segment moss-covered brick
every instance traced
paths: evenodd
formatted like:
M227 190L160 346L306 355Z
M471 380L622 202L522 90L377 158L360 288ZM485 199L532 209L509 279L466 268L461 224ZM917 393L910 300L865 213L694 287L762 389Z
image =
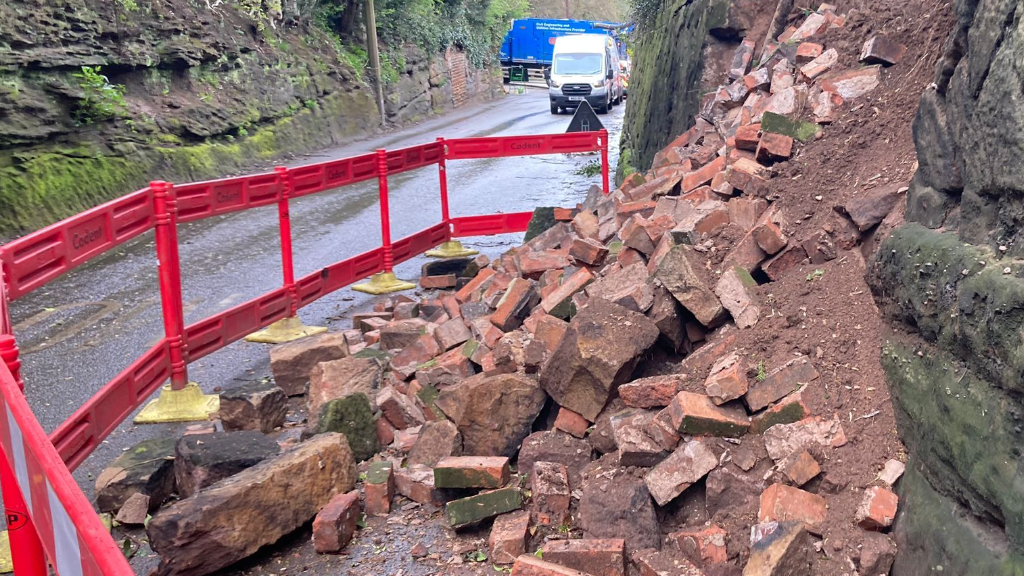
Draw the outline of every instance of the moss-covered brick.
M371 464L366 474L365 483L378 485L387 483L391 477L393 472L393 463L390 461L378 461Z
M450 488L454 489L467 488L498 488L508 483L510 476L509 462L507 457L493 457L461 456L443 458L434 468L434 480L436 488Z
M764 132L782 134L802 141L806 141L815 136L821 128L817 123L794 120L782 115L770 112L765 112L762 118L761 129Z
M520 508L522 504L522 495L517 487L507 487L448 502L445 509L446 518L451 526L456 529L465 527L500 514L512 511Z
M554 216L554 207L537 207L534 211L525 234L523 242L528 242L553 226L557 223Z

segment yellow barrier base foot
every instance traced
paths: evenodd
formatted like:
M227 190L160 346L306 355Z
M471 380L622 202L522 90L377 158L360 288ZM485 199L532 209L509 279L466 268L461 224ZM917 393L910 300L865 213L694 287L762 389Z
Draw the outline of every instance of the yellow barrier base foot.
M143 409L133 421L137 424L144 424L199 421L209 420L210 416L219 411L220 401L219 395L205 395L195 382L190 382L181 390L173 390L170 384L165 384L161 389L160 395Z
M4 529L0 534L0 573L10 573L14 571L8 531Z
M283 343L322 333L327 331L327 327L307 326L297 317L287 317L273 323L266 328L246 336L245 341L252 342L274 344Z
M440 258L449 258L470 256L479 254L479 251L465 248L459 240L453 240L442 243L437 249L427 251L425 255L429 257Z
M397 279L393 272L383 272L372 275L368 283L361 284L353 286L352 289L358 291L374 295L378 295L413 289L417 287L415 284Z

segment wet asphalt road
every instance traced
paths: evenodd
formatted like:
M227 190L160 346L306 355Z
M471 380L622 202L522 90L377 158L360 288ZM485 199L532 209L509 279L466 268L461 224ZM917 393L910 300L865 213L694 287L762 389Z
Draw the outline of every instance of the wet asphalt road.
M11 304L15 332L21 346L27 399L48 433L163 335L153 239L150 232ZM181 226L179 235L186 322L192 323L280 286L281 274L276 207L267 207ZM599 156L550 156L457 161L447 165L452 216L531 210L538 205L570 206L582 200L588 187L601 179L574 174L579 167L599 160ZM296 199L291 204L296 277L380 245L380 226L375 181ZM381 147L392 149L445 138L564 132L571 116L549 114L545 91L528 89L525 94L513 94L496 103L471 106L416 125L303 158L296 165L356 155ZM389 182L393 238L399 238L440 221L437 169L429 167L393 177ZM267 346L238 342L189 366L189 376L208 392L217 387L227 389L270 375ZM127 447L145 438L176 434L181 425L132 426L130 419L123 423L74 474L90 499L95 475ZM344 288L299 311L305 323L341 330L351 327L350 315L370 307L373 298ZM468 240L467 244L492 257L522 240L520 234ZM614 172L623 112L622 105L601 118L610 132L611 163ZM398 277L415 281L425 258L419 257L396 267Z

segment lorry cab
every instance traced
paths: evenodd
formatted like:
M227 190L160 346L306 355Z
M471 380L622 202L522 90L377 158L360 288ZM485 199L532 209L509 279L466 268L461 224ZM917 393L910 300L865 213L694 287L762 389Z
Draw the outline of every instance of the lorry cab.
M585 100L600 114L607 113L612 106L622 102L623 88L617 48L613 37L601 34L580 34L556 38L552 58L552 65L548 77L550 107L551 113L558 114L562 109L577 108L580 102Z

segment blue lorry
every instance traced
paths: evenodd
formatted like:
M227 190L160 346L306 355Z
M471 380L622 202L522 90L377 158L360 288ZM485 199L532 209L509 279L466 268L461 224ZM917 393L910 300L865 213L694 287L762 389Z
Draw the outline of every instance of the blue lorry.
M543 82L543 70L551 66L555 39L560 36L576 34L606 34L616 37L621 59L627 59L625 44L617 35L627 29L625 25L616 23L562 19L546 19L530 18L513 20L501 46L499 57L506 80L517 81L537 80Z

